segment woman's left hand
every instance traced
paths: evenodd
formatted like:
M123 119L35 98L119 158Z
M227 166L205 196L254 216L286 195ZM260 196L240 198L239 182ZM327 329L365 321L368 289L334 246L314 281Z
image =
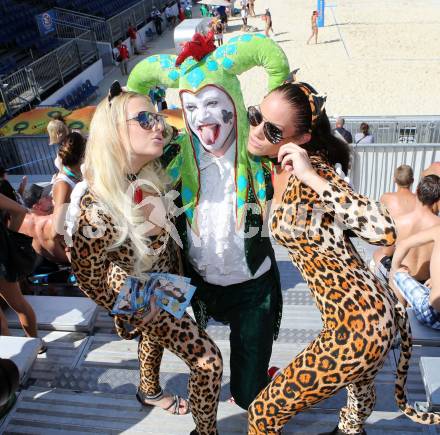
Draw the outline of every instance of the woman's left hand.
M309 179L315 175L317 175L311 164L306 150L291 142L281 146L278 152L278 161L281 162L281 167L285 170L294 174L298 179L306 184Z

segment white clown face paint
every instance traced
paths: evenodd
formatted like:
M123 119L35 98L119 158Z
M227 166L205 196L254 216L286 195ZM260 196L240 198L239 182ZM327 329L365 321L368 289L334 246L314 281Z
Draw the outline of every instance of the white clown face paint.
M234 131L235 109L230 97L224 92L215 86L207 86L195 95L190 92L182 92L181 96L184 113L187 123L190 128L198 137L202 145L207 151L219 156L223 155L233 142L235 136Z

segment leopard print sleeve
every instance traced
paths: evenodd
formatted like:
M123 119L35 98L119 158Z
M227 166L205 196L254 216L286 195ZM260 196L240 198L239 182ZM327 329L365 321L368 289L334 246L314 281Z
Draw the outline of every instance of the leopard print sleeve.
M79 288L91 299L108 310L112 310L116 296L115 291L108 286L107 281L108 275L111 271L111 263L107 257L108 249L112 244L115 236L115 230L109 218L102 213L98 213L97 210L87 206L88 199L86 194L81 201L81 208L77 228L72 236L71 259L72 270L76 276Z
M350 185L340 177L330 165L322 161L315 166L319 175L327 180L329 188L322 193L320 198L326 211L334 215L336 220L341 224L344 229L350 229L359 237L371 244L390 246L394 244L396 239L395 225L391 217L385 207L367 197L353 191Z

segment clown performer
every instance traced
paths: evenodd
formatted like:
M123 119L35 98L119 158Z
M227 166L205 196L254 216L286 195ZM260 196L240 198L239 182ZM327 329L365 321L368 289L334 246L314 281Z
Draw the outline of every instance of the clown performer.
M233 398L240 407L246 409L258 393L269 381L267 373L273 342L278 334L282 311L282 300L279 273L270 239L262 233L266 204L273 194L270 178L270 161L248 155L247 148L249 125L238 78L239 74L258 66L265 67L269 79L268 88L272 89L282 83L289 73L288 61L282 49L273 41L260 34L238 36L218 48L203 39L203 35L196 34L184 48L181 55L154 55L143 60L135 66L127 82L128 89L145 95L157 84L179 90L187 130L178 137L179 151L172 147L165 151L164 159L168 172L180 194L182 210L178 223L178 228L185 252L186 274L197 288L192 304L196 320L205 329L209 317L230 326L230 370L231 378L230 387Z

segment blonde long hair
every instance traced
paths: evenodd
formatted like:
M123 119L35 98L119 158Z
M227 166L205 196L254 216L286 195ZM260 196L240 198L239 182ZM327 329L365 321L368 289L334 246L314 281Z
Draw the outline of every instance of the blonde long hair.
M148 99L148 97L131 92L123 92L111 100L111 106L107 98L100 102L95 111L90 127L84 163L84 176L89 188L105 212L110 215L112 222L119 229L119 238L111 248L118 248L127 238L131 241L136 260L134 264L136 272L149 269L154 261L154 256L146 255L146 236L140 232L140 224L146 221L141 209L136 209L133 199L133 190L127 175L132 174L130 163L130 150L125 148L123 143L129 136L126 119L127 105L131 98L141 98ZM139 179L143 179L154 185L163 193L167 189L168 183L167 177L158 160L153 160L143 167L137 175Z
M50 145L54 144L58 144L62 143L69 133L69 129L66 124L62 120L54 119L49 122L47 126L47 130L49 138L49 143Z

